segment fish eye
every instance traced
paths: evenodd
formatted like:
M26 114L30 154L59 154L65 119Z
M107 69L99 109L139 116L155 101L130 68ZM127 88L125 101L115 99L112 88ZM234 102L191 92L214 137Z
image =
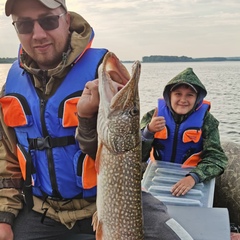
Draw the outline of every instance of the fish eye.
M135 116L135 115L139 114L139 110L135 105L132 109L131 108L129 112L131 116Z

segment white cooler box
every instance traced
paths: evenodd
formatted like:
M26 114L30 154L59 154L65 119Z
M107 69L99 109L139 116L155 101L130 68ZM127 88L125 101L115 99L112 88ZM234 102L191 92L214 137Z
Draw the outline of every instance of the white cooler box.
M215 178L207 182L196 184L186 195L177 197L173 196L170 191L172 186L186 175L192 168L182 168L180 164L171 163L167 162L159 161L154 162L150 161L144 174L142 182L142 187L144 188L167 205L182 206L205 207L212 207L214 194Z
M171 187L188 173L191 168L181 168L181 165L172 163L157 161L154 164L151 160L144 174L142 182L142 187L144 188L161 201L167 206L169 214L172 217L182 225L185 229L192 236L194 240L230 240L230 227L228 210L225 208L213 208L213 203L215 183L215 178L207 182L196 184L186 195L177 197L173 196L170 191Z

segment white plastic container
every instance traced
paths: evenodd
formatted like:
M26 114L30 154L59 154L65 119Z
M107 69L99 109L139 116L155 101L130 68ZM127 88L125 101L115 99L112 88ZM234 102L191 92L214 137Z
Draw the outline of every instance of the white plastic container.
M173 196L170 191L172 186L178 181L184 177L192 168L182 168L180 164L171 163L167 162L159 161L154 162L150 161L144 174L142 182L142 187L148 191L157 198L163 202L167 205L182 206L205 207L213 207L214 188L215 184L215 178L210 181L197 184L189 191L186 195L177 197Z

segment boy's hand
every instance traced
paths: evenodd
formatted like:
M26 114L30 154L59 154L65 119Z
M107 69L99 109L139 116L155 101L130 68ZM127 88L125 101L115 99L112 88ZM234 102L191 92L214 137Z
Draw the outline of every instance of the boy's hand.
M156 107L153 115L151 121L148 126L148 130L153 133L163 130L166 124L165 119L165 118L161 116L157 116L158 114L158 110Z

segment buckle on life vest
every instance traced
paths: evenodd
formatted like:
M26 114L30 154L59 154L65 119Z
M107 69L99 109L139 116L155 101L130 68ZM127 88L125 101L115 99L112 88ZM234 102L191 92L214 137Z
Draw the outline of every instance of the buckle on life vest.
M49 140L49 136L48 136L44 138L37 138L33 139L33 142L32 143L35 149L42 150L44 150L46 148L51 148L51 145Z
M48 136L44 138L35 138L33 139L29 138L29 145L30 149L32 149L43 150L47 148L62 147L69 145L73 145L76 144L76 141L74 136L64 136L62 137L52 138L49 136Z

